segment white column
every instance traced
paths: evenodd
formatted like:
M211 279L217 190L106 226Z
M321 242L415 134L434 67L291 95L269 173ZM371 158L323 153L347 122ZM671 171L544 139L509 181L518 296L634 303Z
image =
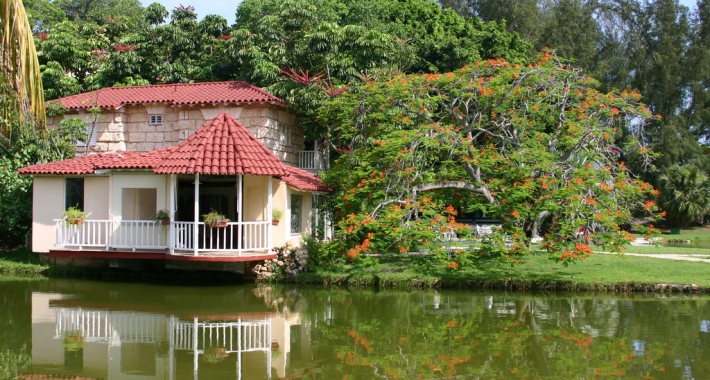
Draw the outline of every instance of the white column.
M175 317L171 316L169 320L168 326L169 342L169 360L168 367L169 373L168 380L175 380L175 347L174 349L175 343Z
M272 217L273 209L272 190L273 192L273 178L268 176L267 195L267 211L266 220L268 221ZM267 245L268 247L267 254L270 253L273 247L273 230L274 226L267 224L268 228L267 227L268 235L267 239L268 243Z
M312 194L311 197L311 212L314 213L314 229L311 233L312 237L316 238L317 239L322 239L322 236L318 236L317 231L318 231L319 221L319 200L320 200L317 194Z
M199 224L198 226L199 218L199 173L195 173L194 191L195 195L194 196L194 219L193 236L193 240L194 256L198 256L198 232Z
M237 246L239 255L241 256L243 247L242 241L243 221L243 206L242 208L243 200L243 195L242 191L243 187L243 175L238 173L237 178L237 214L238 212L237 221Z
M236 377L240 380L242 379L242 326L243 328L242 319L238 318L238 333L237 356L237 373L238 377Z
M193 329L193 352L194 360L193 364L194 376L194 380L198 379L198 359L199 355L198 346L198 318L194 316Z
M267 349L266 353L267 359L267 377L269 380L271 379L272 357L272 351L271 347L272 337L272 318L269 318L268 331L266 341Z
M170 191L169 200L169 208L170 222L168 230L168 245L170 254L174 254L175 242L174 234L175 226L175 198L176 180L177 176L174 174L169 175L169 193Z

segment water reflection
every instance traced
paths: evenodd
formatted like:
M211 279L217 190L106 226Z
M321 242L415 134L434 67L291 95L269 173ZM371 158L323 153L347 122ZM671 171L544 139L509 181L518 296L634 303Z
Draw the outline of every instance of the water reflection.
M56 280L29 285L0 281L0 295L4 296L0 318L0 366L0 378L49 379L64 376L85 379L259 379L308 377L312 379L433 378L591 378L600 377L678 379L710 379L710 302L707 297L608 296L604 295L549 296L462 292L356 292L299 287L243 286L186 287Z

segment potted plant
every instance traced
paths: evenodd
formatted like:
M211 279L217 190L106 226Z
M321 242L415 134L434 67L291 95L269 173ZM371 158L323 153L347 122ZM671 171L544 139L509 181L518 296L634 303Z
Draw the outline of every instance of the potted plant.
M67 224L73 224L82 225L83 221L88 215L76 206L71 206L63 212L63 217Z
M156 214L155 218L156 222L157 222L162 225L169 225L170 221L170 217L168 213L164 210L159 210Z
M202 215L203 220L206 224L212 228L225 228L230 220L223 215L213 210L208 213Z
M283 211L277 208L274 208L272 211L272 225L277 226L278 226L280 220L283 215Z

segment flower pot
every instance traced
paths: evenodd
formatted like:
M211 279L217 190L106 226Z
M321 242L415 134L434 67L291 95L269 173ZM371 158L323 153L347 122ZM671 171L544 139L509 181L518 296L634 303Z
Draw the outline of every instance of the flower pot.
M272 225L274 226L278 226L279 224L279 220L277 219L272 219Z
M169 225L170 221L170 219L168 218L162 218L164 219L160 219L160 223L163 225Z
M228 220L221 220L207 225L212 228L226 228L228 225Z
M79 225L83 224L83 218L66 218L66 223L69 224Z

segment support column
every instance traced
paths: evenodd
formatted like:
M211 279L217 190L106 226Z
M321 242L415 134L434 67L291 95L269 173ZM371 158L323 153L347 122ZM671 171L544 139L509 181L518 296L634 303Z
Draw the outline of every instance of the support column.
M194 379L197 380L198 378L198 359L199 355L198 346L198 317L194 317L193 328L193 337L192 335L193 341L193 363Z
M170 191L169 200L169 211L170 221L168 231L168 245L170 254L174 254L175 248L175 206L176 180L177 176L174 174L169 175L169 193Z
M193 242L194 256L198 256L198 246L199 210L199 173L195 173L194 191L195 195L194 196L194 216L193 237Z
M243 229L243 192L243 175L238 173L237 178L237 234L237 243L238 253L241 257L243 250L243 245L242 241L243 237L242 235Z
M267 211L266 220L269 221L273 214L273 202L272 198L273 198L272 194L273 190L273 177L268 177L267 182L268 180L267 191ZM274 228L271 224L267 224L268 242L267 246L268 246L267 254L271 252L273 247L273 228Z

